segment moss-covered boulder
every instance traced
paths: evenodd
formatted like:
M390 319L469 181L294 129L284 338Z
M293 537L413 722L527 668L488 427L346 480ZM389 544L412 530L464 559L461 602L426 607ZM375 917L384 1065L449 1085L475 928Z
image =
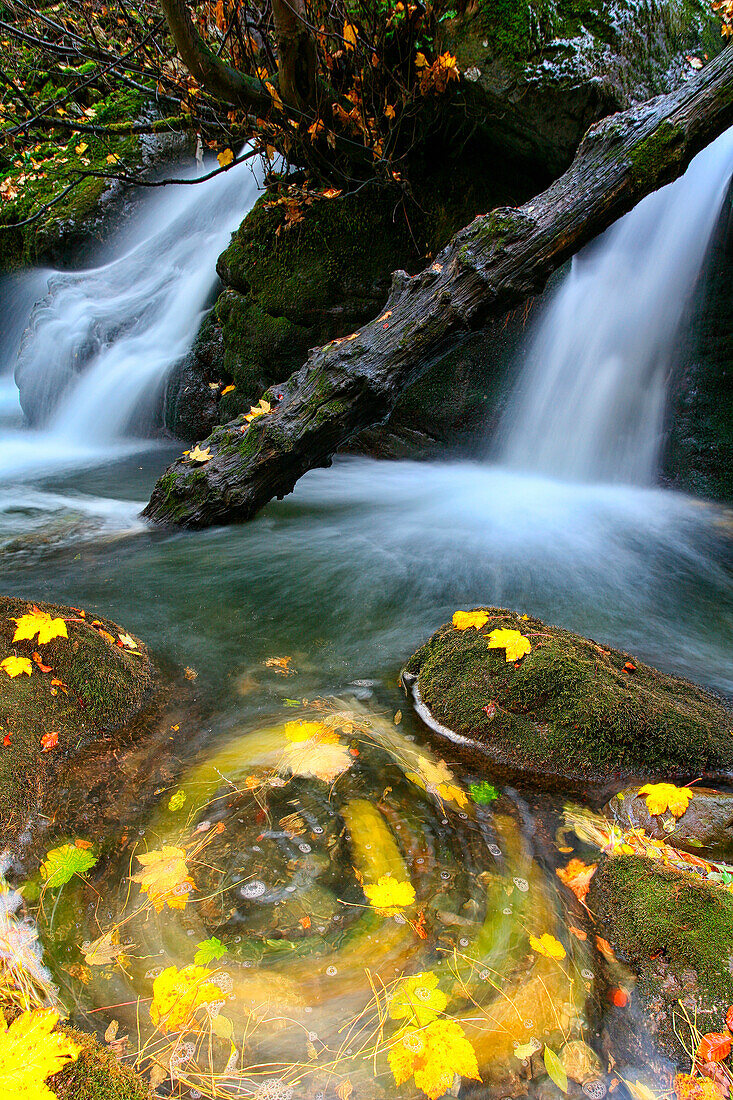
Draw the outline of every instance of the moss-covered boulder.
M693 875L662 868L643 857L616 855L602 861L592 881L587 903L597 916L599 931L639 977L638 991L643 1001L650 1030L667 1053L689 1072L689 1047L694 1045L683 1009L703 1033L724 1031L727 1008L733 1003L733 896L728 890L708 883ZM680 1039L687 1043L688 1051L683 1048Z
M638 787L629 787L615 794L603 809L603 813L623 830L641 829L649 836L668 842L678 848L703 855L707 858L733 859L733 793L695 786L686 811L678 818L668 810L662 814L650 814L645 797Z
M733 771L732 715L719 701L698 686L659 671L624 653L535 619L502 609L483 608L484 625L461 630L449 623L442 627L408 660L402 679L411 687L424 718L440 732L457 735L463 751L526 777L580 790L626 776L694 777L707 774L728 775ZM504 648L489 648L489 635L495 630L515 630L527 638L532 649L518 661L507 661Z
M84 743L128 725L151 697L156 675L145 646L112 622L74 609L0 596L0 829L6 842L43 803L45 789L59 781L66 764ZM39 645L38 637L13 643L17 620L37 607L52 617L64 619L67 635ZM21 672L16 662L6 660L13 657L22 659Z
M92 1036L69 1027L63 1027L64 1031L81 1047L79 1057L49 1082L59 1100L150 1100L152 1094L147 1084L128 1066L120 1062L112 1050L103 1046Z

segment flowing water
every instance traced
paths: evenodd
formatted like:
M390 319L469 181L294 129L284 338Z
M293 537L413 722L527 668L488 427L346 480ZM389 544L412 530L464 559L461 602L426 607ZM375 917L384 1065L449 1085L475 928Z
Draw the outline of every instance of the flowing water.
M103 843L105 858L90 876L44 899L39 923L48 961L66 1003L101 1034L114 1019L129 1045L164 1063L167 1078L199 1093L304 1100L396 1096L385 1055L401 1024L385 1008L402 975L423 972L412 993L430 1006L435 980L475 1046L482 1078L474 1096L546 1095L523 1083L533 1050L588 1040L601 1052L608 1040L626 1078L651 1083L652 1053L613 1046L624 1010L607 1001L608 983L633 991L630 977L567 929L579 921L554 873L558 802L502 786L470 795L480 779L427 737L396 684L399 667L420 642L458 608L492 603L527 610L727 693L733 692L729 514L721 508L649 485L675 331L699 272L730 173L730 135L695 162L686 178L647 201L578 260L528 345L524 379L547 400L530 410L519 387L503 464L380 462L349 457L305 476L287 500L269 505L251 524L190 534L151 532L137 517L157 475L180 448L132 437L155 406L167 369L191 341L211 287L214 258L255 195L248 176L228 182L221 206L204 226L201 194L165 198L120 245L121 257L92 272L61 277L60 288L38 309L22 361L42 396L37 427L21 427L16 406L6 399L0 499L0 546L5 591L103 612L144 638L166 667L189 670L176 708L155 732L166 765L151 767L142 749L111 761L105 807L91 795L74 834ZM191 964L198 946L214 936L227 952L213 963L221 995L208 1015L213 1054L153 1030L150 1013L153 984L167 967ZM144 870L137 856L166 845L187 851L190 875L159 913L129 876ZM361 888L387 873L414 886L416 902L405 910L366 906ZM568 954L561 962L530 953L527 936L546 932L561 938ZM613 1080L605 1062L586 1067L584 1093L601 1098ZM297 741L299 721L318 721L332 733L316 750ZM45 850L69 838L49 821L24 840ZM625 308L616 288L621 255L637 281ZM42 289L31 281L13 289L26 316ZM106 946L120 962L99 966L92 944L109 932ZM659 395L640 410L637 370ZM568 423L555 425L557 406L575 409ZM606 328L597 306L604 300L615 321ZM594 444L586 437L585 416L595 417ZM397 1094L417 1096L412 1080ZM590 383L604 373L601 396Z

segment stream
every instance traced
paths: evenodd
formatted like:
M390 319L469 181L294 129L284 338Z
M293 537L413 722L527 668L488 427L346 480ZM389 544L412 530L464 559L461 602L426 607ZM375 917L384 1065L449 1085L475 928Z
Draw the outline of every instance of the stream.
M196 945L215 935L224 945L220 1036L233 1041L249 1069L235 1078L225 1056L215 1079L201 1070L200 1050L168 1050L168 1081L186 1095L228 1095L291 1100L359 1097L418 1096L411 1083L396 1091L384 1059L384 998L403 974L434 972L450 996L477 1052L484 1084L464 1082L463 1097L549 1096L518 1076L542 1044L590 1043L603 1057L585 1073L584 1094L601 1100L612 1081L605 1056L614 1048L621 1078L654 1086L654 1058L632 1002L624 1017L607 990L634 988L630 974L567 929L576 919L556 875L562 800L502 786L488 805L467 796L480 780L428 736L398 686L399 668L416 647L457 609L491 604L529 612L729 695L733 695L730 510L654 486L666 391L681 321L700 275L733 168L733 135L727 134L696 160L683 180L650 197L576 260L527 339L523 369L488 459L417 462L345 457L302 478L291 497L269 504L251 524L190 534L152 531L138 517L156 478L182 448L147 432L170 366L189 347L211 294L215 259L258 193L249 172L220 176L207 204L196 187L157 200L119 242L119 255L91 273L32 273L2 287L4 310L16 320L5 333L0 370L0 548L4 592L103 613L139 635L183 687L169 780L153 791L147 773L128 778L123 817L106 827L106 862L89 884L68 885L40 922L45 959L68 1007L101 1034L117 1019L133 1049L157 1042L139 1017L163 968L191 964ZM130 895L131 839L144 847L195 845L197 891L182 908L138 914ZM282 781L272 781L293 721L328 718L349 763L325 781L300 761ZM412 880L429 934L423 940L412 920L363 908L358 884L388 872ZM11 374L25 324L50 282L57 290L36 309L21 360L41 398L33 426L24 422ZM129 961L113 969L85 965L79 948L116 926ZM568 952L564 961L526 957L527 934L559 936ZM434 777L442 756L452 776L442 795ZM62 842L49 822L43 844Z

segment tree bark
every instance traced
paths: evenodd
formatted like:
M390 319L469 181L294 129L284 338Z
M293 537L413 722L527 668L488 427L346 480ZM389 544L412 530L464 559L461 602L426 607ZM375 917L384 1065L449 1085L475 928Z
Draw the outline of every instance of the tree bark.
M224 102L264 112L271 106L272 100L262 82L246 75L231 67L213 53L195 28L186 0L160 0L160 5L181 58L191 74L209 93Z
M306 22L304 0L272 0L272 7L278 56L279 90L284 103L293 109L305 111L314 100L316 87L316 53L313 35Z
M212 457L201 465L182 457L159 480L143 515L155 521L197 527L251 518L270 499L288 494L307 469L330 464L332 454L359 430L387 418L401 392L468 333L542 289L551 273L647 194L682 174L694 155L733 123L733 45L729 47L679 90L603 120L588 131L570 168L550 188L520 208L500 208L478 217L453 238L432 265L414 277L396 271L384 313L350 337L313 350L307 362L281 387L274 387L283 396L271 413L246 424L242 418L215 430L202 446Z

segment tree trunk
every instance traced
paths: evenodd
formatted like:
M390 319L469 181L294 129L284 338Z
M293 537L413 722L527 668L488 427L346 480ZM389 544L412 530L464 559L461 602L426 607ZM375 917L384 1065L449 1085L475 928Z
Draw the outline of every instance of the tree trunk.
M497 208L460 231L426 270L411 278L403 272L394 273L391 293L382 315L352 336L312 351L308 361L280 388L282 398L272 412L246 424L242 418L215 430L203 445L212 457L201 465L182 457L161 477L143 514L154 521L197 527L250 518L273 497L283 498L308 469L329 464L332 456L355 432L387 418L401 392L469 332L542 289L551 273L650 192L681 175L694 155L733 123L733 47L728 47L680 90L601 121L588 131L570 168L549 189L520 208Z
M279 90L284 103L295 110L305 111L314 99L316 87L316 51L313 36L307 25L303 0L272 0L278 58Z

